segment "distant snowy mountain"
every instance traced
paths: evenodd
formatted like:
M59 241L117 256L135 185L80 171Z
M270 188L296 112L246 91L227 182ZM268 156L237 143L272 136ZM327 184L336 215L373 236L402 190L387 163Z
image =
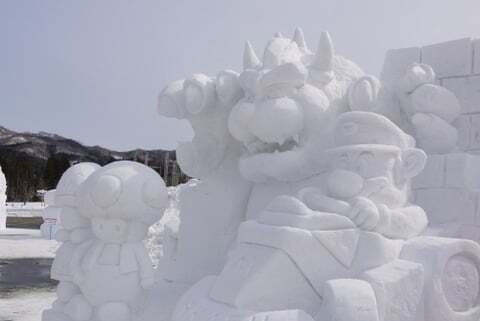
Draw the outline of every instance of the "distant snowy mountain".
M16 132L7 128L0 126L0 151L8 150L26 154L33 157L46 160L54 154L66 154L71 161L92 161L101 164L107 163L114 160L129 159L136 159L141 162L145 162L145 157L148 157L148 162L158 163L158 161L164 160L166 151L162 150L145 150L139 149L123 152L111 150L98 146L86 146L72 139L66 138L56 134L45 132L34 133L26 132ZM175 153L169 152L173 155Z
M49 189L55 187L61 173L72 163L88 161L104 165L113 161L122 160L135 160L149 165L163 176L167 156L169 165L168 177L172 172L180 173L176 164L175 151L153 150L147 150L139 149L123 152L111 150L98 146L86 146L72 139L66 138L56 134L45 132L34 133L26 132L17 132L0 126L0 164L7 178L7 182L9 186L8 193L9 201L24 201L31 200L38 189ZM174 184L185 179L176 177ZM167 177L166 181L171 184L173 179ZM173 171L171 167L176 167Z

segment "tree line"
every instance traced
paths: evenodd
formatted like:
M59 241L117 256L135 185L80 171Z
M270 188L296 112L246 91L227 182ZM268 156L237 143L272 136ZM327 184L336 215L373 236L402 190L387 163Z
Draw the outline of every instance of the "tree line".
M59 153L53 154L45 160L31 156L27 154L7 149L0 152L0 165L7 181L7 201L23 202L36 201L42 201L37 191L54 189L64 172L73 164L83 161L90 161L82 159L80 161L71 155ZM181 171L175 158L175 152L172 157L167 156L162 159L153 159L146 164L150 166L161 175L169 186L180 184L186 182L189 178ZM113 158L100 164L105 165L115 160ZM142 161L135 159L131 159L133 160Z

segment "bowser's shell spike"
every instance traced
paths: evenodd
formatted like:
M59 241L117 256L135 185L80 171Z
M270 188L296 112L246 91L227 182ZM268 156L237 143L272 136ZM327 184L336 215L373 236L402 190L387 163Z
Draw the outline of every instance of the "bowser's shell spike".
M328 71L332 70L333 64L334 50L333 43L329 34L327 31L322 31L317 50L314 61L312 67L318 70L323 71Z
M259 67L260 65L260 61L255 52L250 42L246 41L244 50L243 59L243 66L244 70L249 69L255 69Z
M300 27L297 27L294 32L294 34L292 40L293 41L296 43L299 48L305 51L308 51L307 45L305 39L303 31Z

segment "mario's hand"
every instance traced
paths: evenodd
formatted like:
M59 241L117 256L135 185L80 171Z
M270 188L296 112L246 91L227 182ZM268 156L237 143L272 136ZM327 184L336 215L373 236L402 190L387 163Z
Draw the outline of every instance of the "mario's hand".
M378 224L380 217L379 209L377 207L374 202L364 197L357 197L353 199L351 208L347 215L360 229L370 231L374 229Z

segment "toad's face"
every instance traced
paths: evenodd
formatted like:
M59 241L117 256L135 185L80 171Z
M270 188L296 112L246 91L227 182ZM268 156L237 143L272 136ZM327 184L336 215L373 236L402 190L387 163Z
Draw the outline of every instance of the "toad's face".
M96 237L103 241L107 243L122 243L126 241L128 234L128 224L125 220L119 219L93 218L92 221L92 228L94 233Z

